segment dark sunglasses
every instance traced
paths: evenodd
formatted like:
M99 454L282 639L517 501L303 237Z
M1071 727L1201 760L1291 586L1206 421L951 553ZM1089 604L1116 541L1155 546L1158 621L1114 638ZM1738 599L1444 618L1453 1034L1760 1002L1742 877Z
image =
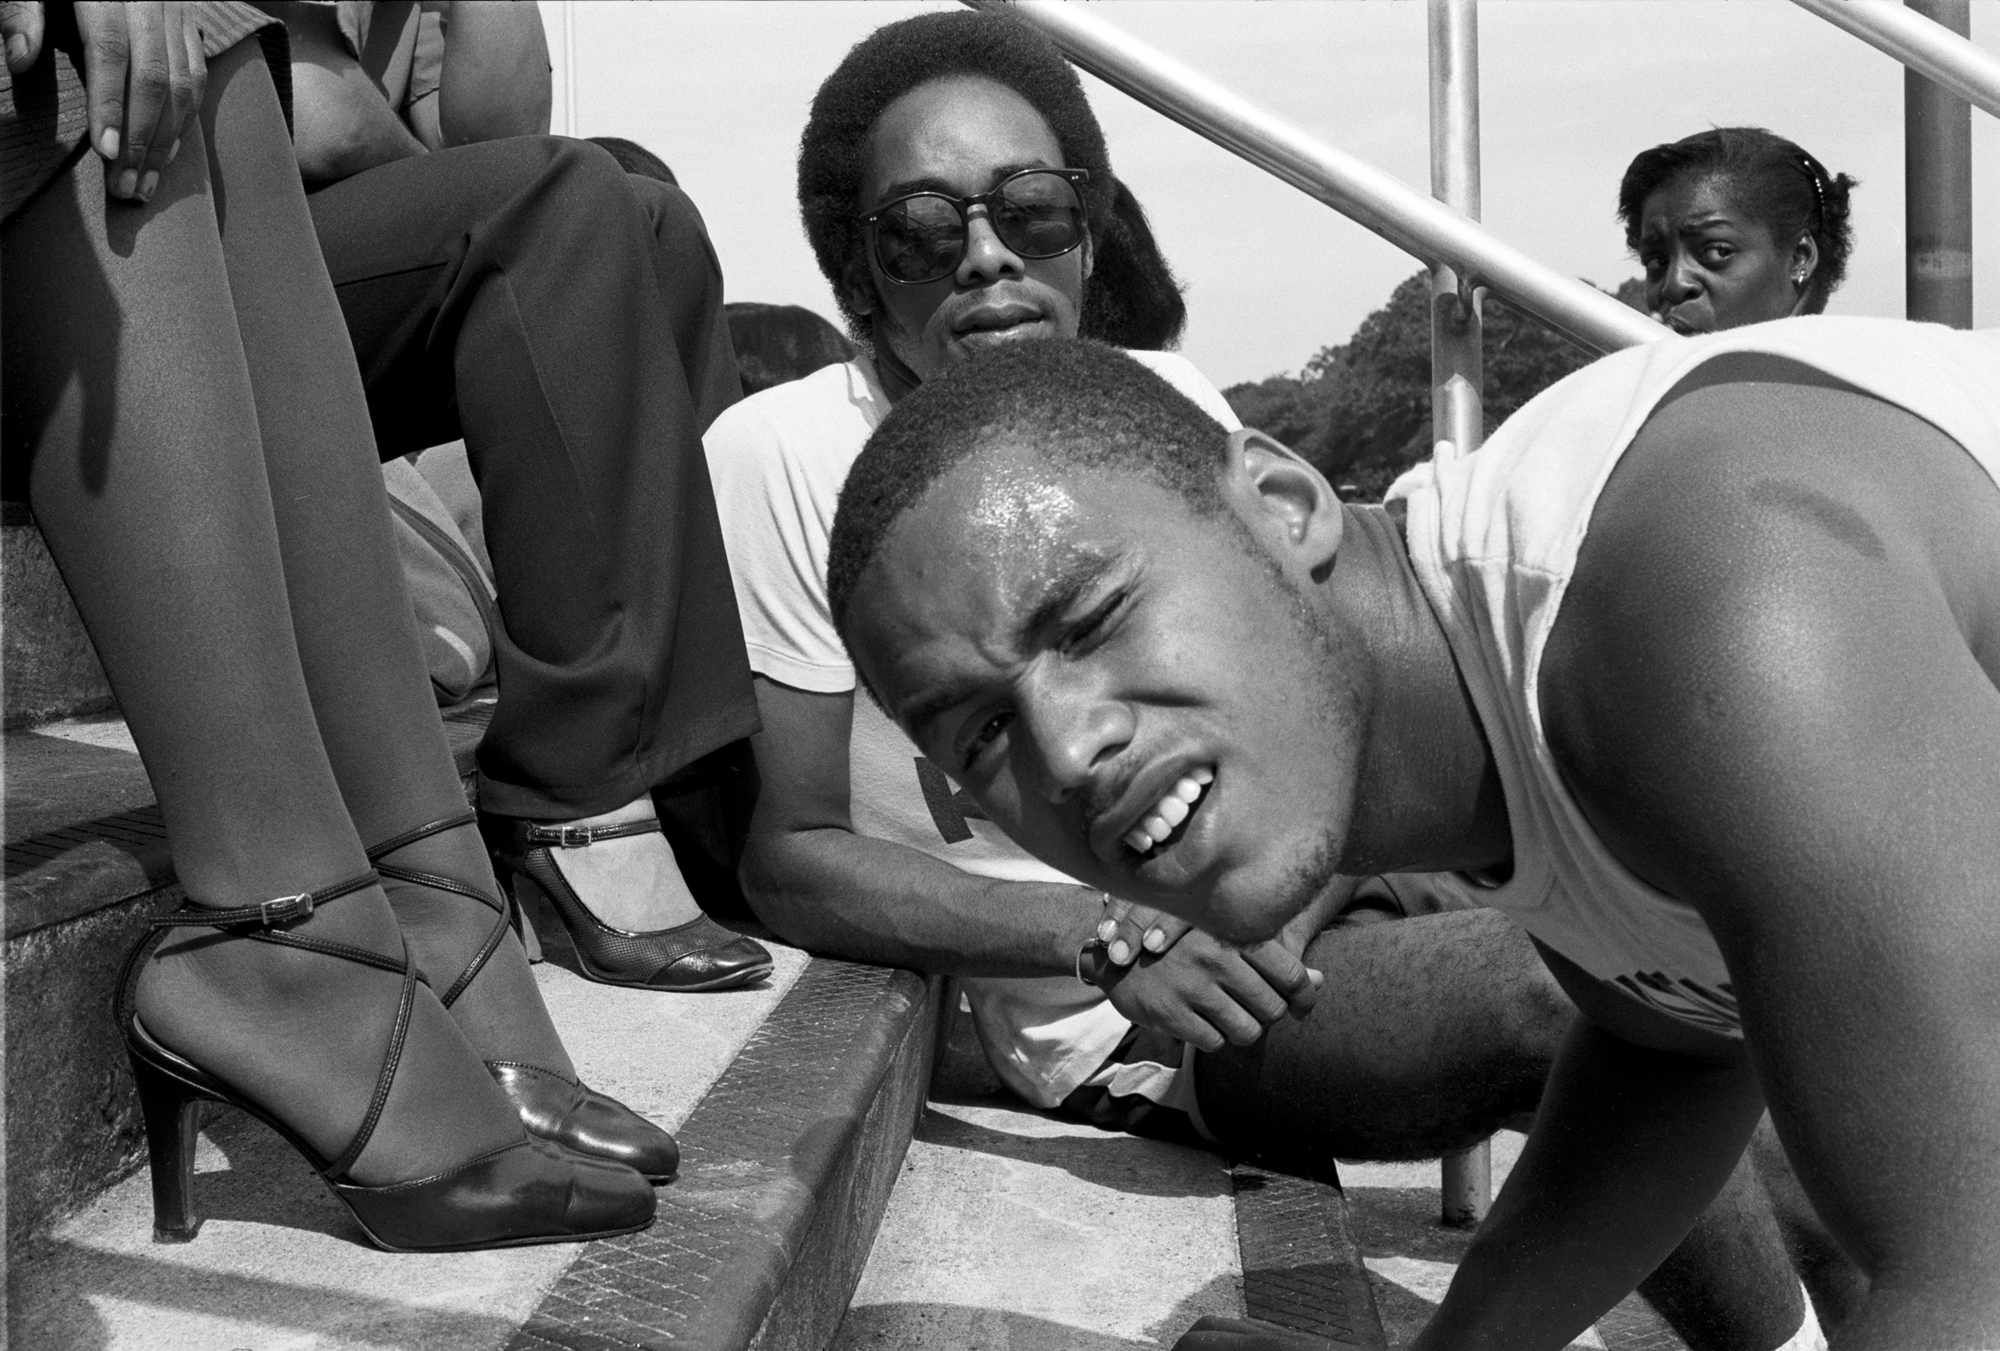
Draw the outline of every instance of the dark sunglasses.
M1078 185L1089 181L1088 170L1032 168L1009 174L986 193L961 198L930 190L902 196L855 218L870 234L876 260L888 280L906 285L933 282L953 274L965 255L969 234L968 213L973 206L986 206L989 223L1002 243L1022 258L1039 260L1060 256L1077 248L1086 239L1086 213Z

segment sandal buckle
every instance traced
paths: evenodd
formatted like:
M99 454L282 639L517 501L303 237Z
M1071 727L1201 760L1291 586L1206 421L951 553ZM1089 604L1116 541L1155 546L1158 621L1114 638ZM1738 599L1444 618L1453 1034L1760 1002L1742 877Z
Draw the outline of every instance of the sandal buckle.
M257 906L259 927L271 928L308 917L314 912L315 904L312 893L302 893L292 896L276 898L262 902Z
M539 827L538 832L542 841L554 844L564 849L587 847L595 842L595 827L564 824L553 827Z

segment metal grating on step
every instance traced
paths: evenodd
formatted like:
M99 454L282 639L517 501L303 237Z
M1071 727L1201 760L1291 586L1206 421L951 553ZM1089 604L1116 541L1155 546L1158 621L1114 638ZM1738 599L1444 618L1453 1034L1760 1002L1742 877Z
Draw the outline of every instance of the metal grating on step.
M1384 1348L1387 1343L1365 1269L1348 1223L1345 1200L1337 1184L1272 1172L1245 1163L1232 1168L1245 1311L1248 1317L1357 1347Z
M4 875L8 880L22 875L70 851L93 842L103 841L132 850L163 845L167 838L161 810L156 804L33 836L5 846Z
M788 1269L800 1233L818 1203L846 1204L846 1196L820 1195L814 1185L842 1146L841 1127L853 1128L900 1039L906 1014L922 995L922 981L909 973L816 958L676 1134L682 1150L679 1178L659 1193L659 1217L649 1231L588 1245L509 1344L508 1351L624 1351L665 1346L732 1348L750 1345Z

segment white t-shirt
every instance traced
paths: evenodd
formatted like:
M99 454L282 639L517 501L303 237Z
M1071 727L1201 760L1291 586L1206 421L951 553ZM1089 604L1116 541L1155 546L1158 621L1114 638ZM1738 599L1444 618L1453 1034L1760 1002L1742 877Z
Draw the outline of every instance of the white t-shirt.
M1702 363L1729 352L1766 353L1795 360L1915 414L1954 439L2000 484L2000 332L1967 333L1891 320L1817 316L1776 321L1694 338L1670 338L1613 354L1554 385L1518 411L1475 453L1458 456L1447 445L1392 486L1388 498L1406 503L1410 562L1445 631L1496 758L1510 819L1515 867L1508 881L1480 898L1510 915L1535 937L1636 1002L1688 1025L1726 1036L1742 1035L1737 1001L1720 951L1701 916L1688 903L1655 890L1626 869L1598 837L1564 784L1540 721L1539 670L1602 488L1658 403Z
M831 618L826 589L828 546L839 490L866 440L890 407L865 357L761 392L725 410L703 438L752 669L767 678L812 693L848 693L856 689L855 673ZM867 697L856 697L849 748L851 817L856 833L918 849L982 877L1074 884L1004 838ZM1012 1090L1039 1107L1053 1107L1098 1069L1130 1026L1101 993L1065 976L1043 978L965 978L976 1026L993 1068ZM1231 431L1241 425L1219 392L1184 358L1161 352L1131 352Z

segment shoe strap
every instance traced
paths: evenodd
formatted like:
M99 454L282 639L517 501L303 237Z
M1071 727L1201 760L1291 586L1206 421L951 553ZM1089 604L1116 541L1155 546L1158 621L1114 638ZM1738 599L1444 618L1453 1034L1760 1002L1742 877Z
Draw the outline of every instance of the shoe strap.
M375 885L380 879L375 869L365 874L314 892L278 898L250 907L213 909L190 905L150 920L153 929L184 927L213 927L245 931L240 936L257 941L321 954L401 975L408 965L407 953L400 959L349 944L291 933L277 926L298 922L312 915L320 905ZM420 970L415 979L429 981Z
M382 863L377 870L385 877L469 898L496 912L496 921L480 948L447 990L440 994L441 1003L448 1009L478 975L503 942L512 922L506 903L474 887L443 875L400 868Z
M524 846L553 846L567 849L586 847L598 841L664 832L657 818L619 824L587 826L566 823L546 825L529 821L518 822L517 835Z
M390 1094L407 1038L418 982L427 980L408 960L407 947L399 960L352 945L293 934L275 927L308 918L320 904L362 891L381 880L373 868L367 873L316 891L270 900L251 907L219 910L190 906L152 919L153 930L182 927L212 927L238 930L243 938L343 959L401 976L399 1005L366 1116L345 1150L321 1169L324 1177L343 1178L370 1141ZM121 981L121 1007L130 1001L130 972L149 948L143 944L128 961L127 974Z
M208 926L221 928L251 925L267 929L307 918L323 903L357 892L375 884L380 879L372 868L364 874L318 890L264 901L255 906L221 909L192 906L152 918L152 928Z
M399 867L380 860L408 845L437 834L476 823L478 814L470 810L415 827L369 849L366 854L382 877L461 896L478 902L497 913L497 920L480 949L449 987L439 995L441 1002L448 1009L477 977L502 943L510 924L509 911L505 901L461 880L437 873Z
M406 831L368 849L366 856L372 864L406 846L424 838L475 823L478 819L475 811L467 811L435 820Z

